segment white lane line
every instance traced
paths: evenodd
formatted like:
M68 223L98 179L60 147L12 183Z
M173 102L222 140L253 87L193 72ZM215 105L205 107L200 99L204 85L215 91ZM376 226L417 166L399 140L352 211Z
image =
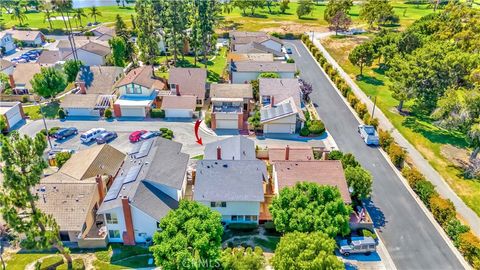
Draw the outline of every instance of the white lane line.
M302 57L298 49L294 44L289 42L285 42L285 43L290 45L293 46L293 47L297 53L299 57Z

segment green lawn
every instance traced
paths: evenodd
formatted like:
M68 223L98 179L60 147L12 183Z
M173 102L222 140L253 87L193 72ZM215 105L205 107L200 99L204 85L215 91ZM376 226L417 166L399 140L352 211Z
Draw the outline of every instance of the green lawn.
M58 117L59 103L54 102L45 105L41 105L43 106L42 110L44 113L46 118L51 119ZM40 112L40 106L38 105L34 105L32 106L24 107L24 113L28 116L29 116L31 120L35 120L43 118Z
M47 256L50 254L40 253L17 253L11 255L6 263L7 265L7 269L12 270L24 270L25 268L28 264L45 256Z
M375 65L370 68L364 68L364 78L356 83L368 96L377 96L377 105L406 139L419 151L442 176L446 180L450 186L463 201L480 216L480 182L476 181L467 180L463 178L461 170L454 166L441 152L443 145L450 144L459 148L465 149L469 146L466 141L465 135L458 132L451 132L433 125L432 120L428 116L418 115L414 115L407 117L399 115L394 108L399 102L392 97L392 94L388 87L389 80L378 67ZM331 55L335 58L345 71L353 78L359 73L359 69L351 64L348 60L348 54L356 44L361 42L357 36L356 38L338 39L330 39L322 42ZM412 104L406 104L407 111Z

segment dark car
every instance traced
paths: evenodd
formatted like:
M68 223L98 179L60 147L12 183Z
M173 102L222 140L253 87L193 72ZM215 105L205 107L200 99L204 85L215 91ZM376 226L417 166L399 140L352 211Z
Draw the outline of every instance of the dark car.
M161 132L155 131L148 131L148 132L142 135L141 136L141 140L144 140L159 136L161 135Z
M287 54L292 54L292 49L291 48L287 48L286 50Z
M102 144L107 143L113 140L118 137L118 136L116 132L106 131L96 136L95 141L96 139L97 144Z
M59 139L64 139L73 135L79 134L77 128L71 127L68 128L64 128L60 129L55 133L53 135L54 138Z

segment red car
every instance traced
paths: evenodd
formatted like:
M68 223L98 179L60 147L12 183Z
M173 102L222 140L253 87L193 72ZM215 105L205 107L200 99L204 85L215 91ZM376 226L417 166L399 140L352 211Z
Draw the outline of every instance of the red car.
M130 142L134 143L139 141L141 140L141 136L146 133L148 132L145 130L140 130L138 131L134 131L134 132L130 134L129 138Z

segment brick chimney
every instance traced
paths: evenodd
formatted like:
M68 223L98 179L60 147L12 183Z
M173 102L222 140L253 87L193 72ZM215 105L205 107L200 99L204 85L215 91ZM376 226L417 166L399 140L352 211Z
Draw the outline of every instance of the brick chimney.
M96 179L97 188L99 196L99 201L102 202L105 196L105 189L102 177L101 175L96 175L95 181Z
M125 222L125 226L126 230L122 233L124 245L135 245L135 240L134 233L133 222L130 205L129 204L129 199L127 196L123 196L121 200L122 200L122 205Z
M270 102L270 106L273 107L275 103L274 102L274 96L271 96Z
M79 92L81 94L86 94L86 87L85 82L81 81L78 82Z
M182 95L180 94L179 85L177 84L175 85L176 91L176 95L178 96Z
M288 144L285 149L285 160L289 161L287 160L289 160L289 156L290 148Z
M221 147L219 146L217 146L217 160L221 160L222 159L221 156Z
M9 82L12 89L16 88L15 87L15 82L14 78L12 74L10 74L9 77Z

